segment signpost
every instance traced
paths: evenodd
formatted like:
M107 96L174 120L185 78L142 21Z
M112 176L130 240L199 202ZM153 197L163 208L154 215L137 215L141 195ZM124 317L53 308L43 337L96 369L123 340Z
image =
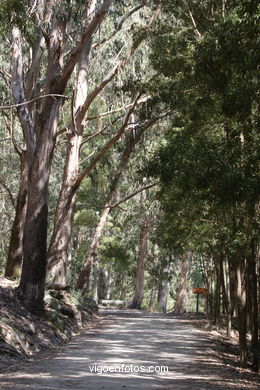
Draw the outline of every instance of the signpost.
M196 313L200 312L199 311L199 298L200 294L206 295L208 290L206 289L208 288L193 288L193 293L196 294L197 294L196 310Z

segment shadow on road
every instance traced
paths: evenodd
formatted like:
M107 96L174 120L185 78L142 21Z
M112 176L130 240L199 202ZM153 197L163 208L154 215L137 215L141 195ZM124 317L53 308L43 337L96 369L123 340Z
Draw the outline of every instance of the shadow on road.
M153 389L192 390L202 390L206 389L219 390L245 389L249 390L257 389L252 385L236 380L233 371L221 364L216 357L210 340L206 338L202 331L193 327L179 318L174 318L157 313L151 313L132 310L102 310L103 322L91 331L78 336L53 359L27 364L22 371L2 378L3 382L2 388L9 388L18 390L29 389L60 390L67 389L80 390L105 389L109 390L128 389L136 389L149 390ZM137 371L142 366L146 370L161 367L168 367L168 372L125 372L132 366ZM97 370L105 369L110 370L120 370L120 366L122 371L97 373Z

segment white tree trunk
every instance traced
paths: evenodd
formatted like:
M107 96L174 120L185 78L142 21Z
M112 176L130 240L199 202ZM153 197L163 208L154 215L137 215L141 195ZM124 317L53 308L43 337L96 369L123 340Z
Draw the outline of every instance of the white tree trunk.
M187 280L189 272L189 253L185 253L181 264L180 280L179 283L177 296L176 301L174 307L172 311L175 314L179 314L184 312L185 310L186 299L187 291Z

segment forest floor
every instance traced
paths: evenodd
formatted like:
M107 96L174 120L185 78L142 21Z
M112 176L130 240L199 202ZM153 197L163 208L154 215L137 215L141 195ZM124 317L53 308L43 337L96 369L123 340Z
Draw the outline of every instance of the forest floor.
M97 325L75 337L59 351L35 360L24 363L15 369L0 375L1 389L24 390L63 390L67 389L80 390L94 390L104 389L108 390L131 389L151 390L155 389L188 390L238 390L242 389L255 390L260 388L257 384L258 375L249 372L241 371L225 363L219 353L219 345L204 329L194 326L194 320L184 316L174 317L168 315L130 310L105 310L101 312L103 319ZM158 366L168 367L168 372L153 373L149 372L126 372L128 371L149 370L152 366L156 371ZM101 369L108 372L99 373Z
M28 359L56 351L71 340L73 336L94 325L100 318L94 314L99 309L93 300L79 296L69 292L53 290L48 290L45 295L45 299L46 311L40 316L34 315L28 312L23 306L17 296L17 283L0 277L0 373L12 367L16 367Z

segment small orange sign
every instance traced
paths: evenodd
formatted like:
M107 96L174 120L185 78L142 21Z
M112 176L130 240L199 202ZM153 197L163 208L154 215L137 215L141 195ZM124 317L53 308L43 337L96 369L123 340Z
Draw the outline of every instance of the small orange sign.
M207 292L207 288L193 288L193 293L197 294L201 294L205 295Z

